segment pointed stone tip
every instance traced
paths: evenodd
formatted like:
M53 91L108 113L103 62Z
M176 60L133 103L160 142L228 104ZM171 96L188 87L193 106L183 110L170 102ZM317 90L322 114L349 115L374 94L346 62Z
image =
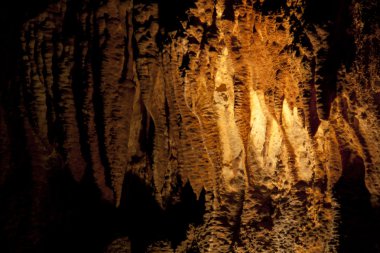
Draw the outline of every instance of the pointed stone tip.
M118 208L120 207L120 200L117 200L115 203L115 207Z
M117 207L121 206L120 205L122 193L124 181L124 177L125 175L123 171L123 173L119 173L115 172L113 175L112 186L114 202L116 206Z
M121 195L114 192L114 199L113 197L114 201L115 207L118 208L120 207L121 197Z
M109 203L115 203L116 200L113 192L110 188L106 187L102 187L101 190L101 194L102 194L101 198L105 201Z

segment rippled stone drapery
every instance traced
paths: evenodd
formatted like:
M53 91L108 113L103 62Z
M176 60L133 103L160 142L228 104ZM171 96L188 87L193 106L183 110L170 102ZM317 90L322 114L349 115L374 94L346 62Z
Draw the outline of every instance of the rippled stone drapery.
M187 227L187 237L176 245L164 240L152 241L146 250L153 252L186 252L197 249L201 252L334 252L350 244L339 242L339 223L348 219L343 207L353 193L369 200L363 204L375 209L379 206L380 188L380 74L379 45L380 33L377 1L338 1L332 4L321 1L256 1L242 0L210 1L206 0L158 1L115 0L101 1L62 1L48 5L46 10L24 23L21 34L22 57L20 68L21 100L19 106L24 117L23 126L36 196L50 188L50 170L63 169L69 171L73 181L80 183L89 174L104 200L118 205L123 202L126 175L132 174L150 187L156 203L163 209L179 200L178 188L190 185L196 196L204 198L203 223ZM9 167L11 156L6 148L9 142L6 121L2 120L1 139L4 168ZM127 239L111 245L130 247ZM5 182L9 169L4 169L0 179ZM368 241L376 242L378 235Z

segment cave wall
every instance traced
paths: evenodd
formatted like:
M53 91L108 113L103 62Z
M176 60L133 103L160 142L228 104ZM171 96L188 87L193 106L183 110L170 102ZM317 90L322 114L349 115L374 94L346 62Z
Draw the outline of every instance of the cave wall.
M1 222L5 250L20 252L82 251L90 248L94 252L141 252L290 252L380 252L379 200L380 194L380 110L379 3L374 0L307 1L193 0L148 1L140 0L77 1L61 0L47 3L20 22L19 31L12 44L13 73L2 78L0 117L0 171L1 200L4 204ZM60 249L55 246L67 243Z

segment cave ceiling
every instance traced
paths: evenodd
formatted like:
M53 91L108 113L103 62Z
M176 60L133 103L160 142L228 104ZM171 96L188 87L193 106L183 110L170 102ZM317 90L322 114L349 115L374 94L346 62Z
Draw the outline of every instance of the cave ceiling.
M380 252L380 31L379 2L375 0L259 0L154 0L60 0L51 1L7 1L1 21L2 45L0 100L0 202L0 239L2 252L251 252Z

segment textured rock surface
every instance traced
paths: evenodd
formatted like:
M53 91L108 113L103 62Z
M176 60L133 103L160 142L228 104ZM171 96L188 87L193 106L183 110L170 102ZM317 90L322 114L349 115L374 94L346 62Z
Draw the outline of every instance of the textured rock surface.
M34 15L27 18L20 29L19 50L16 72L11 78L4 75L2 94L15 96L16 100L5 99L0 108L0 180L2 201L6 204L1 221L6 242L4 249L14 252L50 252L72 229L77 231L67 239L71 243L53 252L74 252L91 248L94 252L380 252L380 39L379 4L377 0L356 1L236 0L214 1L205 0L151 1L136 0L72 1L61 0L46 5ZM95 237L97 242L89 247Z

